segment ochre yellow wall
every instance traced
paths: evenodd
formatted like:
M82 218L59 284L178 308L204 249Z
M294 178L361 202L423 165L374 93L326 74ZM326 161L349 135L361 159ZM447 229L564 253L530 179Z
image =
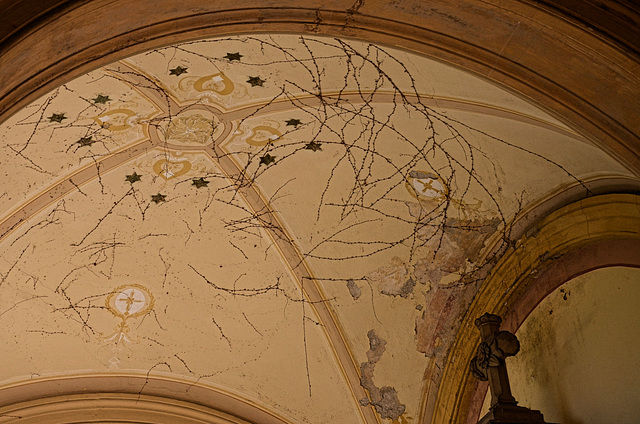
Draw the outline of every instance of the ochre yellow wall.
M637 389L640 378L640 316L638 309L640 302L640 269L625 267L611 267L593 271L575 278L561 286L539 304L516 333L521 343L521 353L507 360L513 393L520 405L540 410L547 421L565 424L636 423L640 414L640 393ZM488 409L488 396L483 409L483 415Z

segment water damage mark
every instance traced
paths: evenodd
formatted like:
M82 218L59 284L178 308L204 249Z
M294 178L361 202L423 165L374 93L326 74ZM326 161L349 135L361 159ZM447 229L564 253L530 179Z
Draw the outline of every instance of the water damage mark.
M367 279L378 283L380 293L390 296L399 296L403 298L408 298L412 294L416 283L412 275L412 271L409 266L404 263L399 257L394 257L389 265L378 269L368 275Z
M457 322L477 291L479 286L490 270L491 265L480 259L487 237L496 231L500 223L498 219L483 219L478 218L469 220L449 219L438 244L433 246L433 255L419 259L413 267L415 277L419 282L431 286L425 296L426 306L416 321L415 327L417 347L419 351L428 356L439 356L445 354L452 341L453 333L449 330L455 327ZM478 263L485 264L479 267Z

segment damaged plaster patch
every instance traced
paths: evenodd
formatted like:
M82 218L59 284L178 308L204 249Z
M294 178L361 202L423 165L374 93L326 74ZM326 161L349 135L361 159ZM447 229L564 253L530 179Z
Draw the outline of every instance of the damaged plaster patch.
M425 242L423 247L429 254L418 260L414 267L414 275L419 282L425 284L429 283L433 285L464 284L478 277L477 272L482 266L478 261L486 240L489 236L497 231L501 221L497 218L489 219L475 219L463 220L450 218L439 234L424 234Z
M374 282L378 283L380 292L385 295L394 296L400 296L407 299L412 294L416 283L407 265L398 257L393 257L389 266L382 267L369 274L368 279Z
M415 332L418 351L430 357L434 357L440 361L444 359L453 341L456 332L451 330L458 327L464 312L473 299L480 285L491 269L491 263L481 262L481 257L487 238L497 231L501 221L495 218L489 219L477 217L473 219L448 219L441 233L427 239L425 246L432 254L417 260L413 268L414 275L418 282L430 286L431 290L425 293L425 304L415 323Z
M362 293L361 289L356 284L354 280L350 279L347 284L347 287L350 293L354 300L355 300L359 299Z
M405 411L405 405L401 404L399 401L396 389L389 386L378 388L373 381L373 376L376 363L379 361L386 349L386 341L379 337L374 330L370 330L367 334L369 341L370 349L366 352L368 361L361 364L361 377L360 382L362 387L366 389L369 393L369 399L361 399L359 402L362 406L373 405L382 418L387 418L393 420L397 420Z

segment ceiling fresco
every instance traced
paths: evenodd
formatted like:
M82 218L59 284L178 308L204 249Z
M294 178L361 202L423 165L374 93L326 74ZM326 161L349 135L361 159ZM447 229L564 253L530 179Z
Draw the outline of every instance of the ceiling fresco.
M0 318L3 343L0 385L61 375L112 373L171 376L226 391L292 423L416 423L456 333L457 324L497 257L513 243L512 225L522 214L571 186L588 192L587 184L606 178L633 180L633 174L564 124L511 93L448 65L392 48L340 39L287 35L258 35L194 41L147 52L96 70L60 87L18 113L0 127L2 183L0 194Z

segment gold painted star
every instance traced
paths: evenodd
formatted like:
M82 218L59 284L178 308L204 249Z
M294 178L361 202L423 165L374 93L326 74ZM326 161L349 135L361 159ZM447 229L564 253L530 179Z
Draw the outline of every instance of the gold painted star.
M202 176L201 178L192 180L192 185L196 186L196 188L200 188L205 187L209 184L209 181L206 181Z
M305 145L305 149L310 150L314 151L312 152L320 151L322 150L321 145L322 144L315 141L310 141L312 142L308 143Z
M152 201L157 204L161 202L166 202L166 195L165 195L158 193L159 194L152 195L151 198Z
M238 52L234 53L228 53L223 57L231 61L237 60L239 61L243 55L242 55Z
M301 121L298 119L290 119L286 121L286 125L289 126L294 126L296 127L301 124Z
M127 181L132 184L141 180L141 175L136 173L134 170L134 173L129 175L126 175L126 181Z
M262 87L265 80L262 80L259 76L257 77L248 77L250 78L246 81L253 87L258 86Z
M177 68L170 69L170 75L173 75L178 76L184 73L187 73L187 70L188 68L180 66L175 67Z
M76 143L80 145L81 147L93 145L92 144L96 142L93 140L92 136L89 136L85 137L81 137Z
M263 164L267 166L275 162L275 156L273 156L268 153L267 154L261 157L260 159L260 163L261 165Z
M106 102L111 101L111 100L108 95L106 96L104 96L100 94L96 98L92 99L94 103L99 104L106 104Z
M64 113L57 114L55 113L51 115L53 116L48 117L49 121L50 122L54 122L61 123L62 121L63 120L68 118L64 115L66 114Z

